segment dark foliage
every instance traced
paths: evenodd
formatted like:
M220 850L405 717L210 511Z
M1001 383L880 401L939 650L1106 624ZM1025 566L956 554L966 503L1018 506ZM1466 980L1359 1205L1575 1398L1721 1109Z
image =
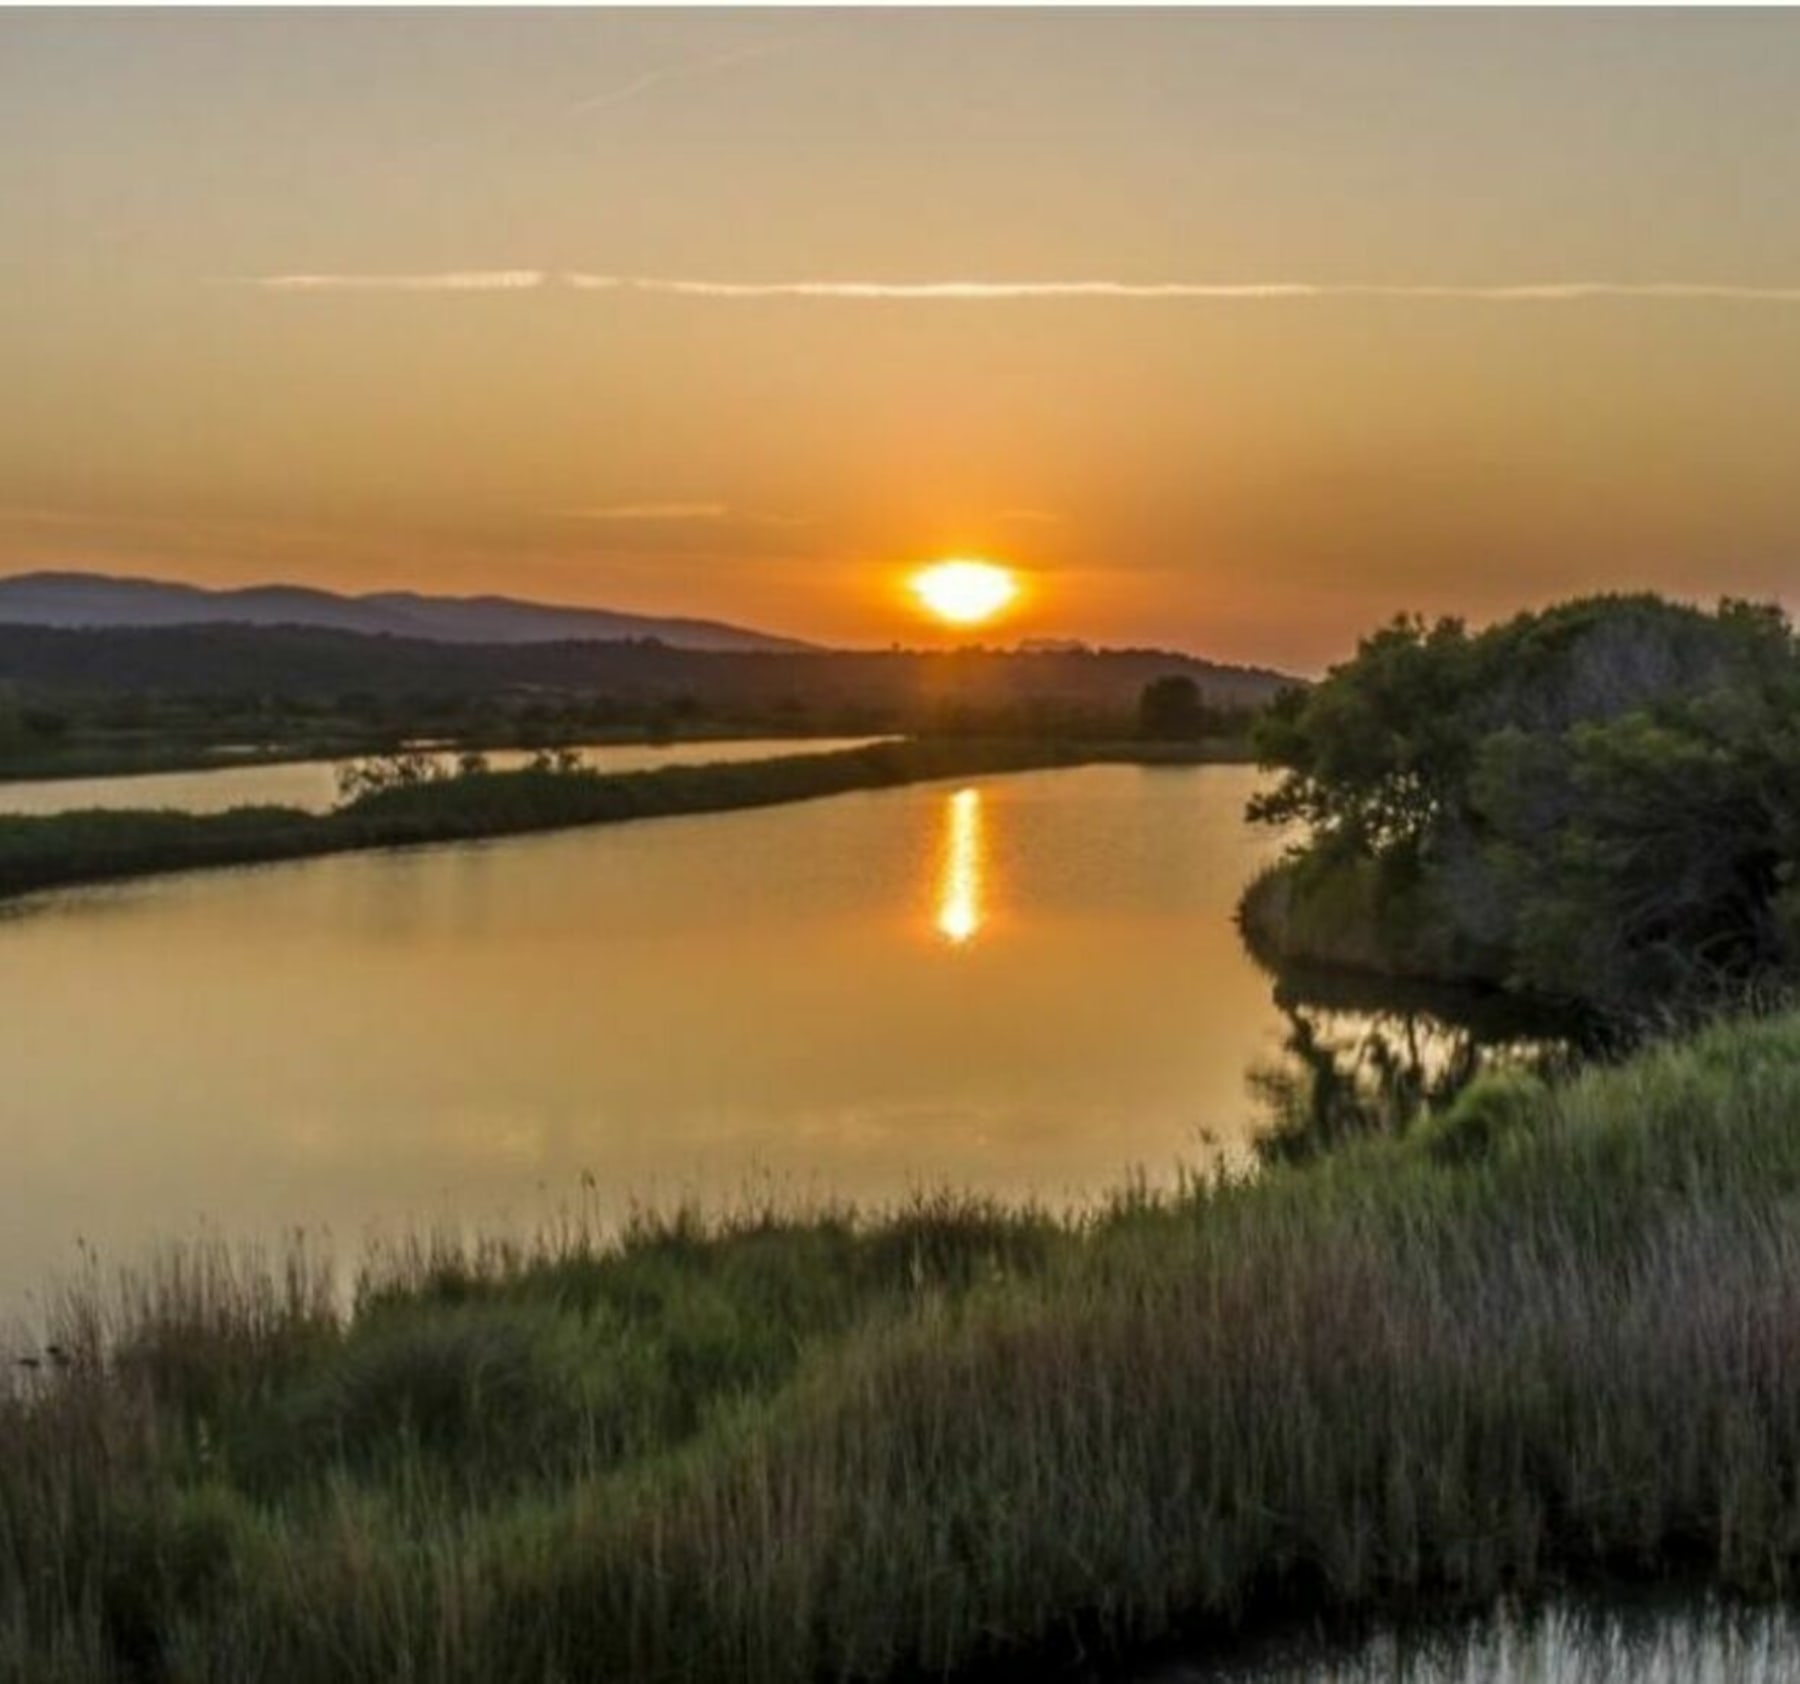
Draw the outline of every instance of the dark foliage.
M1400 620L1376 634L1314 690L1281 697L1255 732L1259 758L1286 774L1252 809L1254 819L1309 826L1307 856L1254 896L1261 935L1329 960L1332 937L1305 904L1334 896L1346 946L1373 947L1400 971L1463 975L1581 1001L1618 1016L1666 1011L1791 974L1800 958L1793 873L1800 854L1800 654L1785 619L1774 609L1727 601L1712 613L1642 596L1584 599L1470 635L1458 621Z

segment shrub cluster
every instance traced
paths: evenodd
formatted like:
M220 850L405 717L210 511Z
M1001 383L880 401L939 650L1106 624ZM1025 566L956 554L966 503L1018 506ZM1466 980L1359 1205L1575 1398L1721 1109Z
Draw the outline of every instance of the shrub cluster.
M1255 937L1277 953L1411 975L1487 981L1581 1002L1616 1017L1664 1011L1794 975L1800 954L1800 646L1779 610L1729 602L1710 613L1647 596L1594 598L1520 616L1473 636L1457 621L1401 620L1363 641L1354 657L1309 691L1288 693L1257 727L1258 757L1284 775L1252 808L1253 819L1307 827L1304 854L1247 896L1244 915Z

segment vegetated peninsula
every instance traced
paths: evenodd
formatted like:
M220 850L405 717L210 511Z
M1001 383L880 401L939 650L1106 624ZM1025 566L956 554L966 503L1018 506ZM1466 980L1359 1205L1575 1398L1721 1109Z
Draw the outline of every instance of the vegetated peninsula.
M659 817L732 811L920 782L1115 761L1186 765L1243 758L1242 738L1170 740L1066 740L1016 736L1008 738L951 737L883 741L833 752L787 754L749 761L685 764L615 775L586 766L574 751L544 751L519 770L490 771L479 754L442 766L427 756L406 754L344 767L353 790L342 804L321 814L283 806L242 806L214 813L135 809L78 810L50 815L0 816L0 899L46 889L215 867L272 862L362 850L475 840Z

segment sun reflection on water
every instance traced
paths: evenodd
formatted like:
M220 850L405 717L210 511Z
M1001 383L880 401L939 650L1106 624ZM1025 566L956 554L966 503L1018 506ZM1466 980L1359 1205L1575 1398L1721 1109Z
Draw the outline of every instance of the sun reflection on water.
M957 790L949 799L937 895L935 924L939 933L952 945L965 945L978 933L984 921L984 839L981 794L974 788Z

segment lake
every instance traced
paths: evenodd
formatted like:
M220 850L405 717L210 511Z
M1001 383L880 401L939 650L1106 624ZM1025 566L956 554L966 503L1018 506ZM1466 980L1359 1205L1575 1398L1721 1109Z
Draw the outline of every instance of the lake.
M1278 844L1241 821L1253 769L1101 766L841 796L785 807L151 880L42 896L0 910L5 1043L0 1044L0 1298L6 1302L77 1261L78 1237L109 1261L131 1259L157 1236L269 1237L299 1225L354 1253L369 1229L534 1223L585 1197L613 1215L634 1200L728 1202L752 1191L884 1201L942 1185L1059 1201L1088 1199L1140 1170L1154 1183L1247 1142L1255 1113L1245 1069L1275 1052L1283 1026L1267 977L1242 953L1230 914L1242 885Z
M243 805L276 805L323 813L338 804L337 773L344 760L313 760L106 777L0 782L0 815L44 815L83 809L176 809L198 813L222 812ZM778 755L831 752L861 746L871 738L727 739L658 745L630 744L576 745L586 765L605 772L630 773L667 766L750 761ZM520 768L533 758L529 751L493 751L486 757L494 771ZM431 756L446 766L454 761L454 753Z

